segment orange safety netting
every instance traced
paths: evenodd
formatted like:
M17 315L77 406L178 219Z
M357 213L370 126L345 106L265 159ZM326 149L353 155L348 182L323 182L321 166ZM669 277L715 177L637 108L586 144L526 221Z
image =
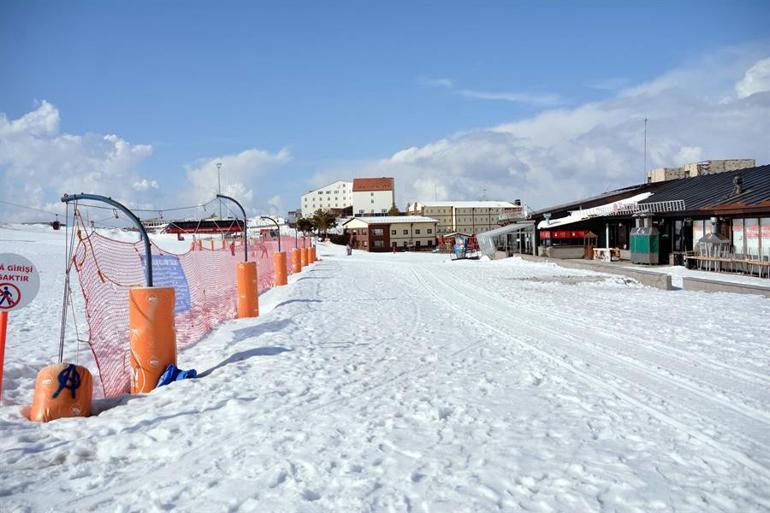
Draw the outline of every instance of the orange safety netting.
M82 230L73 257L85 301L86 314L89 330L89 344L96 362L105 397L113 397L129 391L129 355L128 292L131 287L145 287L144 262L144 245L140 242L124 242L108 238L93 231L86 234ZM154 287L175 287L176 301L175 325L178 349L199 341L209 331L223 321L236 318L236 263L244 260L242 241L233 242L209 239L193 241L192 249L182 254L169 253L152 243ZM249 240L249 260L257 263L260 294L274 285L273 257L278 247L277 239ZM282 250L290 252L292 248L309 245L303 238L281 237Z

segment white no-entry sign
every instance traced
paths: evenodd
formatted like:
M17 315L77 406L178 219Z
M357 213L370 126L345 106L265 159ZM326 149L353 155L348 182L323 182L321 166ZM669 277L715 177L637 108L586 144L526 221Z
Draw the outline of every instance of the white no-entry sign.
M31 261L20 255L9 253L0 253L0 312L6 312L20 309L29 304L38 292L40 283L37 268Z

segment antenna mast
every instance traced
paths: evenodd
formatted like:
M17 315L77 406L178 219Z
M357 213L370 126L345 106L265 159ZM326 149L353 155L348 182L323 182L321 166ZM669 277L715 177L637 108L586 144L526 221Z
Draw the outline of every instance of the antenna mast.
M647 119L645 116L644 121L644 174L647 175Z

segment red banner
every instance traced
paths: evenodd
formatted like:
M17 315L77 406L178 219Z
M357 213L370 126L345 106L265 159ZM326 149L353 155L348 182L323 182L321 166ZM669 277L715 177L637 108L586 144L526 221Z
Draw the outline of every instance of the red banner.
M588 230L576 230L572 231L566 230L540 230L540 239L577 239L586 237L588 233Z

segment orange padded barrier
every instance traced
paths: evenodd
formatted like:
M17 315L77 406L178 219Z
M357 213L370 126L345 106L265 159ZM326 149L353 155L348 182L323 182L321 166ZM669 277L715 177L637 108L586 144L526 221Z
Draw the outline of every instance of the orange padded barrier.
M45 422L67 417L90 416L92 405L93 382L91 374L87 368L72 364L63 363L47 366L40 370L36 379L32 405L29 410L29 419L36 422Z
M256 262L238 262L236 270L238 299L237 303L238 317L240 318L259 317L258 288L258 279Z
M287 258L285 252L276 252L274 255L275 285L278 286L282 286L287 285Z
M311 247L309 248L310 254L309 259L310 263L315 263L317 260L317 256L316 247Z
M173 287L145 287L129 289L129 331L131 376L130 377L130 394L147 393L155 388L160 377L169 364L176 364L176 337L174 317L175 313L175 291Z
M299 248L294 248L291 253L292 257L292 273L297 273L301 272L301 252Z
M309 262L309 248L304 247L300 249L301 263L302 268L308 266Z

